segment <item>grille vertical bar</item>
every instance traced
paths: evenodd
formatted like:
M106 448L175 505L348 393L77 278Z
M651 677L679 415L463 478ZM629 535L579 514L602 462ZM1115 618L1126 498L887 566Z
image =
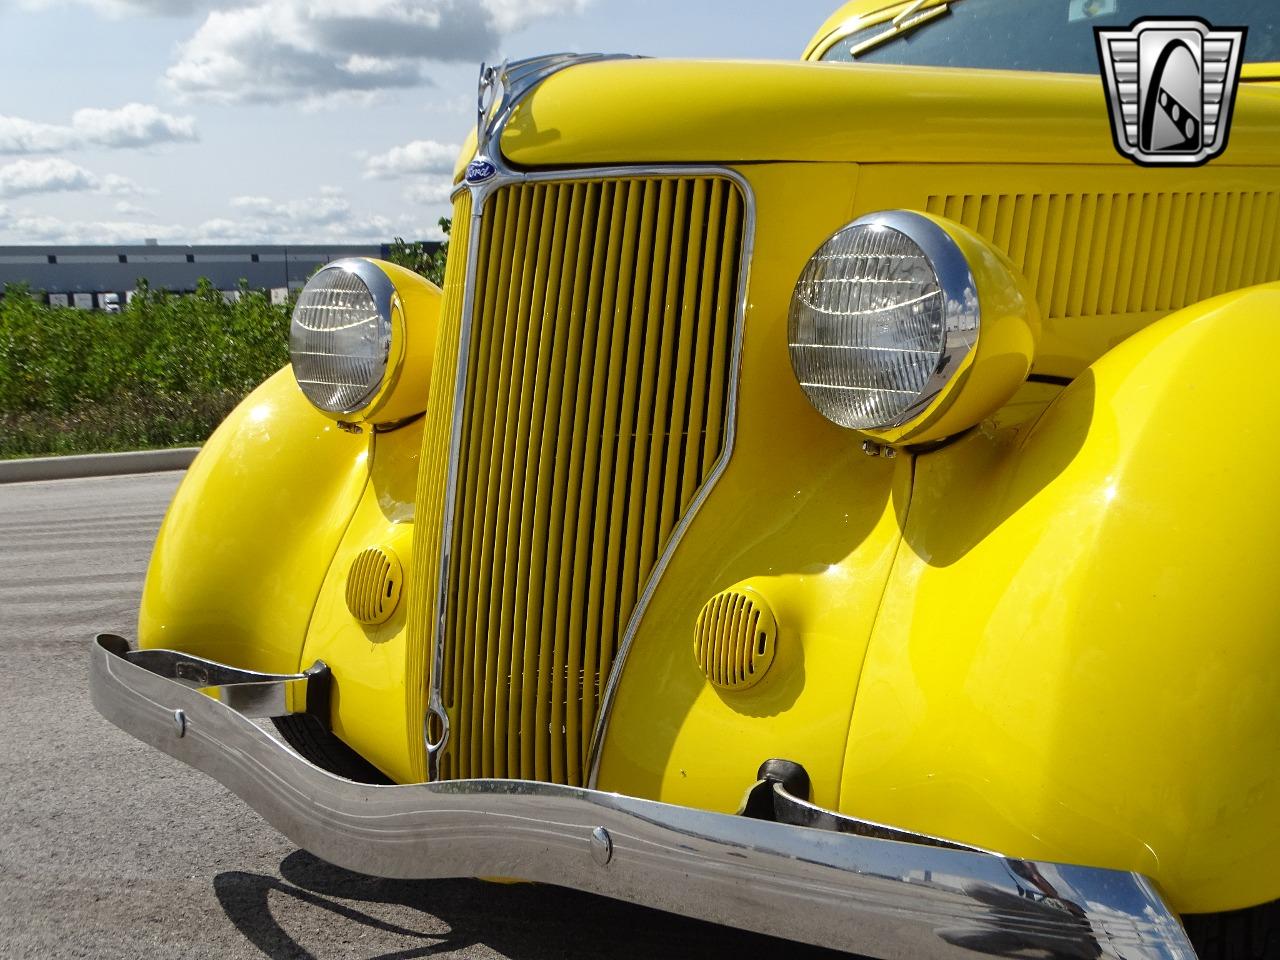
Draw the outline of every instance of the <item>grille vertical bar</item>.
M485 204L474 259L474 307L451 542L440 544L450 409L429 410L419 491L420 531L415 569L428 616L414 621L429 638L439 556L449 558L441 685L452 734L441 761L441 777L517 777L581 785L602 686L641 590L673 531L723 451L743 228L743 199L734 182L722 177L651 177L527 182L500 188ZM436 373L448 369L449 336L456 361L459 304L446 303ZM432 396L452 396L451 383L437 385L433 373Z

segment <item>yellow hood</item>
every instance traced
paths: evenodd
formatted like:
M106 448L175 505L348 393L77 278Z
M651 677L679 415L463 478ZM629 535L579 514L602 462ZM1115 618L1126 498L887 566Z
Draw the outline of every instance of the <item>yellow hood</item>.
M1101 78L1079 75L875 65L775 62L621 60L584 64L561 71L543 82L515 111L502 138L502 153L514 164L527 167L646 162L742 162L765 161L1128 163L1113 147ZM1246 83L1239 91L1229 148L1213 166L1275 164L1280 156L1280 89Z

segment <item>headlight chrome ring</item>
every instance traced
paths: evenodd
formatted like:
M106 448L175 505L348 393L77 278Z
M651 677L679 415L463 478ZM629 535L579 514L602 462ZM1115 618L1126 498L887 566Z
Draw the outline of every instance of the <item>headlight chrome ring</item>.
M326 413L343 415L363 410L377 395L387 374L392 344L394 283L377 265L368 260L351 258L331 262L313 275L299 295L290 323L290 352L294 374L301 390L315 406Z
M895 210L865 215L842 228L821 245L807 263L793 293L788 327L791 361L802 388L817 411L839 425L861 431L888 430L906 425L923 414L951 382L976 344L980 322L977 287L970 265L956 241L931 218L911 211Z

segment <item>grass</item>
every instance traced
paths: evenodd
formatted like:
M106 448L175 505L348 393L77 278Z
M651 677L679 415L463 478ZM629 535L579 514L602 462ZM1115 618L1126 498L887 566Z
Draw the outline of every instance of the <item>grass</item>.
M21 287L8 287L0 304L0 458L156 448L200 444L249 391L286 363L290 306L272 305L263 293L244 289L238 302L227 303L211 283L202 280L195 294L175 295L140 287L130 303L118 315L46 306Z

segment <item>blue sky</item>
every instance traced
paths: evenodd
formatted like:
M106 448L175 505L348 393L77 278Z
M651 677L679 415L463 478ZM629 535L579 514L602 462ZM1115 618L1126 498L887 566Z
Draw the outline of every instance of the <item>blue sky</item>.
M0 243L135 243L152 236L164 242L375 242L395 236L434 236L436 219L444 213L451 156L473 120L477 62L561 50L604 50L679 57L795 58L838 0L645 0L52 0L0 0Z

